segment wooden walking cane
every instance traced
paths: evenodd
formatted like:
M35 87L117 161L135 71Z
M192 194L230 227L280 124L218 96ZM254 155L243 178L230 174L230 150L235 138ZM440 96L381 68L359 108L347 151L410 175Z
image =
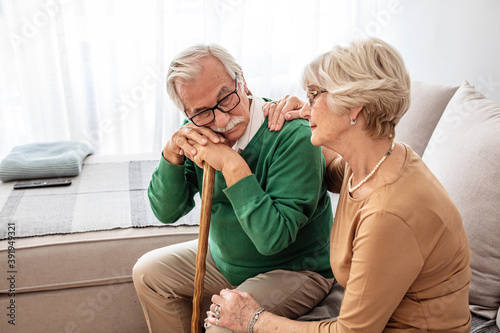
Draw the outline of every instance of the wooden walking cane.
M204 165L204 170L202 190L202 196L200 220L198 243L198 249L196 257L196 266L194 286L193 307L191 326L191 333L199 333L201 327L200 322L200 318L202 310L202 300L204 289L204 280L206 268L206 258L208 246L208 239L213 195L215 174L214 168L205 162Z

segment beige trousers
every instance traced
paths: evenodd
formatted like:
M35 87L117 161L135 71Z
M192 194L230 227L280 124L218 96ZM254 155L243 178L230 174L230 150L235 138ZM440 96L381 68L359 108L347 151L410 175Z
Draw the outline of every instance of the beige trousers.
M150 332L191 332L192 299L194 292L195 262L198 240L174 245L151 251L140 258L133 269L133 281L145 315ZM333 279L328 279L315 272L307 271L300 272L280 270L276 270L250 278L236 288L251 293L261 306L273 313L290 318L295 318L307 312L324 298L330 290ZM233 288L218 270L209 250L207 256L203 304L202 321L209 309L212 295L217 294L224 288ZM209 326L206 331L212 333L232 331L216 326Z

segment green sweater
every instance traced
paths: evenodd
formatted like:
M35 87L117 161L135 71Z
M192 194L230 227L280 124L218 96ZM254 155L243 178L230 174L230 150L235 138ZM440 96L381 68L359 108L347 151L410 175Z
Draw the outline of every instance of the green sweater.
M280 132L268 131L267 118L241 154L251 169L253 174L242 179L228 188L221 172L216 171L209 237L210 250L218 268L231 285L238 285L249 278L275 269L316 271L326 277L333 277L329 262L329 234L333 218L330 200L324 180L325 164L320 148L310 143L311 131L306 120L297 120L286 123ZM194 207L193 195L202 190L203 170L189 160L183 165L172 165L162 157L153 174L148 191L151 207L157 218L164 223L173 223L186 214Z

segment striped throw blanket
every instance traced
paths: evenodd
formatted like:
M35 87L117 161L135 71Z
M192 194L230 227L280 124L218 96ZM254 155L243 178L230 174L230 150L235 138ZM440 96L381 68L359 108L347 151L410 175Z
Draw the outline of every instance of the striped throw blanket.
M155 218L150 207L147 195L147 188L154 168L158 165L158 161L131 161L129 162L84 164L80 176L67 178L72 180L71 186L37 188L18 190L14 190L13 185L17 182L8 182L0 183L0 222L6 227L0 228L0 239L5 239L7 235L7 224L16 226L16 237L23 237L114 229L121 228L155 226L166 226ZM199 223L199 198L195 198L198 202L194 210L173 225L193 225Z

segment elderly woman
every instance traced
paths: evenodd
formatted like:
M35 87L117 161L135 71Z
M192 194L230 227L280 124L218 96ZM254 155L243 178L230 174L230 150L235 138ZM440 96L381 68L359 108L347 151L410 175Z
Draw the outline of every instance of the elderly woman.
M292 109L299 110L301 117L309 120L312 132L312 144L323 147L327 168L327 179L329 191L341 193L330 237L330 263L337 281L345 288L339 316L336 321L300 322L277 316L263 309L248 293L226 289L213 296L208 324L223 326L235 332L421 332L470 332L470 318L468 306L469 268L470 252L459 212L443 187L416 153L406 144L394 141L395 127L408 108L410 101L410 79L400 54L391 46L374 37L335 49L320 56L306 67L303 76L303 84L310 102L305 104L296 98L289 97L271 106L271 126L279 130L281 118L293 119L298 112L286 113Z

